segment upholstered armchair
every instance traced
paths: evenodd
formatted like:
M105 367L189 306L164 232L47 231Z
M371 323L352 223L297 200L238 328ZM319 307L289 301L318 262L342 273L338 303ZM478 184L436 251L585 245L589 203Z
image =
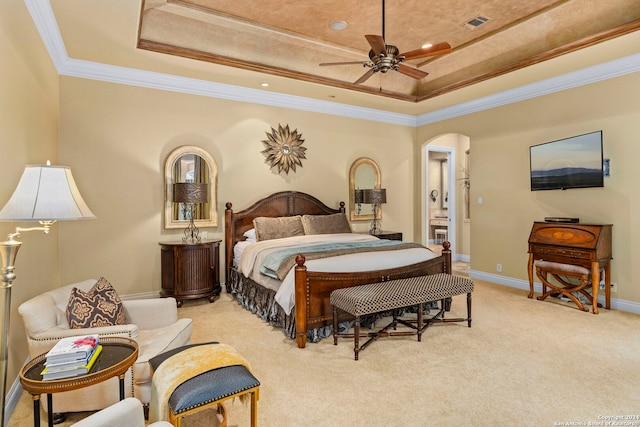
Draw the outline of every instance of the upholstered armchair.
M75 427L112 427L116 426L137 427L145 427L145 422L142 403L137 399L133 398L127 398L123 400L91 415L74 424ZM166 421L159 421L148 425L148 427L173 427L173 425Z
M122 300L126 324L78 329L70 329L66 314L67 305L73 288L88 292L97 281L92 279L58 288L37 296L21 304L18 310L23 319L31 358L47 352L61 338L74 335L95 334L105 337L121 336L135 340L139 346L138 359L125 375L125 397L133 396L139 399L144 405L148 405L151 399L151 371L148 360L161 353L190 343L192 328L191 319L178 319L176 302L174 298L156 298L133 300ZM83 389L53 394L53 410L57 413L101 410L119 401L118 378L114 378ZM47 399L41 399L45 405Z

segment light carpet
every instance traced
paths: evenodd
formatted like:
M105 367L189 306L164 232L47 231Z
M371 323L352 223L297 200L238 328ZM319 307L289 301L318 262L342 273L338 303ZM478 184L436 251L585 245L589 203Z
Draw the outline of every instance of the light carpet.
M295 342L241 307L227 293L211 304L206 300L186 301L178 314L194 319L193 342L218 341L234 346L251 364L253 373L261 382L258 415L260 426L529 426L596 425L610 417L639 415L640 353L640 316L618 311L601 309L599 316L579 311L573 305L551 298L543 302L527 298L525 291L475 280L472 328L463 323L435 324L426 330L421 343L411 336L388 338L375 342L360 354L360 361L353 361L353 340L342 339L335 347L331 338L298 350ZM236 400L227 406L229 426L249 426L249 406ZM31 398L26 392L9 423L10 427L32 425ZM209 424L213 413L202 412L186 420L185 427L203 427ZM465 296L454 297L452 317L464 317L466 312ZM73 414L64 427L85 414Z

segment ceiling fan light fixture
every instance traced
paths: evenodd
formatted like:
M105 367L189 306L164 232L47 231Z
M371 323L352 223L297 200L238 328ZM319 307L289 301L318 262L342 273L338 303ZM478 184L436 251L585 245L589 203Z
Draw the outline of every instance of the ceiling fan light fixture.
M436 56L451 52L451 47L448 43L444 42L414 50L401 53L398 47L385 41L385 2L382 0L382 35L365 34L365 38L371 48L368 53L369 61L352 61L340 62L320 63L319 66L360 64L366 68L370 68L352 84L363 84L369 78L376 73L386 73L391 70L399 72L404 75L419 80L427 76L427 72L402 64L406 60L412 60L424 58L430 56ZM342 23L346 26L346 22L342 21L337 21L330 24L331 28L338 29L344 29L334 25Z
M343 21L332 21L329 26L334 30L339 31L346 29L348 25L347 22Z

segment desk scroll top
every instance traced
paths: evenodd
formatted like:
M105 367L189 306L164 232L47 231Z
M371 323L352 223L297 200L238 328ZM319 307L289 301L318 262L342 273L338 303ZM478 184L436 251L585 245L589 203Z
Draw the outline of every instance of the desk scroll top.
M571 229L567 226L560 228L550 227L538 230L536 235L543 240L550 239L557 242L568 242L570 241L574 244L585 244L596 240L596 235L586 230L576 229Z

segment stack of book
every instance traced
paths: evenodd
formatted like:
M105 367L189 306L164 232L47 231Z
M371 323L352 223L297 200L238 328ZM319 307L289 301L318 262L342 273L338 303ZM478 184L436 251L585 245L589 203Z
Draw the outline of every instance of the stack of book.
M53 380L74 377L89 373L95 365L102 351L102 346L100 343L98 335L88 335L86 336L80 336L63 338L46 354L45 367L41 374L44 380Z

